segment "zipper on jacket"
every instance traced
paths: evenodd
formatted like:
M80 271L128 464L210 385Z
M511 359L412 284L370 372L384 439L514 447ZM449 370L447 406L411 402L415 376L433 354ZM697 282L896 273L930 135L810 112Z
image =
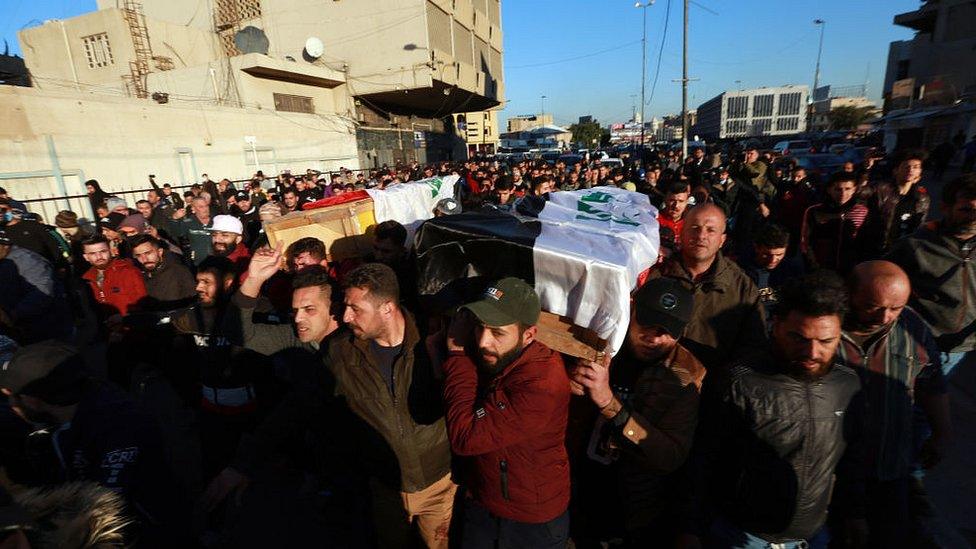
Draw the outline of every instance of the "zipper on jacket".
M509 493L508 465L506 460L502 459L499 463L502 497L506 500L510 500Z

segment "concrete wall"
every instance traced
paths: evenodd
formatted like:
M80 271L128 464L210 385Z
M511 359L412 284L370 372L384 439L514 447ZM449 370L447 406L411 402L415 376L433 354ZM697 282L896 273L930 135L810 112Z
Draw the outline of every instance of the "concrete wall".
M252 25L264 30L270 41L269 55L280 59L289 56L301 61L305 41L314 35L325 44L325 53L316 63L336 68L348 67L348 82L354 96L393 90L430 87L434 79L503 101L504 93L501 17L500 0L260 0L261 18L242 21L240 25ZM213 27L211 4L194 0L144 0L143 8L148 18L210 31ZM120 0L98 0L99 9L117 6Z
M130 63L135 57L131 33L119 9L112 8L89 13L63 21L52 21L23 31L18 34L26 65L39 88L46 89L68 88L107 93L125 94L125 87L122 78L130 74ZM147 18L146 25L153 56L170 58L175 69L198 65L220 57L219 43L213 33L195 28ZM114 62L108 66L91 68L88 63L83 37L106 33ZM150 70L160 72L155 63L150 61Z
M156 174L158 182L178 184L198 181L203 172L214 178L247 179L259 168L269 175L281 170L358 168L355 128L346 118L327 114L314 115L186 104L159 105L149 101L101 96L85 97L73 92L55 92L22 87L0 86L0 142L0 182L15 198L24 199L84 194L83 179L96 178L107 191L147 188L147 174ZM256 136L258 165L243 136ZM49 220L62 204L51 203L44 215ZM62 172L63 188L53 172Z

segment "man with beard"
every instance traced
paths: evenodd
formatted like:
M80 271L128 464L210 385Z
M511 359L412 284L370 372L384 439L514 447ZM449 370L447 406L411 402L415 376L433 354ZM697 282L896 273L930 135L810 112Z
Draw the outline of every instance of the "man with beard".
M447 337L448 358L444 365L448 431L453 452L459 457L463 482L468 494L464 504L463 546L469 548L565 547L568 539L570 486L568 457L564 443L570 400L569 381L560 355L535 339L541 308L539 298L532 286L517 278L505 278L487 287L480 300L464 306ZM614 407L614 399L598 404L602 408Z
M822 271L792 280L782 289L773 322L771 352L736 363L721 407L714 416L703 417L698 448L702 453L696 461L702 481L700 486L709 492L707 515L713 517L707 536L711 547L767 547L771 544L787 548L825 549L829 536L823 526L833 492L834 510L846 525L847 534L862 542L866 532L863 504L863 469L859 451L860 403L854 400L861 388L856 372L834 361L848 298L842 281L832 272Z
M209 479L229 463L236 449L241 436L256 425L259 400L264 394L266 375L270 368L257 354L234 346L228 334L226 314L235 279L234 267L227 258L211 257L200 264L196 276L197 304L172 314L170 324L177 335L172 342L173 358L180 361L179 371L169 371L177 386L192 395L192 387L199 385L199 393L189 399L200 407L201 440L204 457L204 476Z
M705 372L700 362L678 342L691 318L694 298L692 292L673 279L657 278L649 281L636 292L633 298L630 322L624 346L608 365L588 361L579 365L571 376L574 393L587 395L599 412L584 457L573 464L577 493L574 515L574 530L585 531L582 536L605 540L625 532L626 547L648 547L667 544L675 534L673 504L679 492L686 490L675 472L687 459L697 423L700 391Z
M865 469L867 481L868 521L872 538L872 546L893 548L915 546L911 539L911 515L909 507L913 465L915 461L913 413L916 404L924 411L933 434L923 445L921 459L924 467L929 468L938 463L944 453L949 434L949 409L939 351L929 330L918 315L906 307L912 290L909 278L901 268L887 261L872 261L859 264L852 272L849 285L851 310L845 322L837 358L860 375L865 397Z
M82 279L88 282L93 296L100 307L100 320L113 322L121 316L125 316L146 295L145 283L139 270L127 259L112 257L109 242L104 236L95 235L82 242L83 257L92 267L82 275Z
M211 235L212 255L228 259L234 266L235 273L240 274L246 271L250 258L250 252L243 243L244 228L240 219L230 215L217 215L208 229Z
M133 536L145 547L171 547L184 545L180 540L182 531L175 518L180 507L173 485L158 424L118 390L96 381L88 375L88 367L78 350L64 343L47 341L20 348L0 369L0 389L15 412L36 429L30 439L43 452L43 445L49 445L51 460L35 460L36 464L49 463L53 470L41 472L51 476L44 481L54 485L77 481L95 482L120 494L125 500L127 514L136 521Z
M176 255L166 250L161 241L148 234L134 236L130 241L133 257L142 270L148 299L146 303L148 308L160 310L169 310L184 307L196 297L194 277L186 266L180 263Z
M972 374L976 369L976 313L974 289L976 285L976 181L976 174L967 174L947 183L943 189L941 200L943 219L924 224L915 234L900 241L886 258L906 270L912 282L913 290L909 304L931 327L941 351L948 354L948 360L943 363L943 370L950 379L957 373L963 374L966 384L971 387L976 378ZM958 368L962 363L968 364L967 368Z
M288 397L256 433L254 453L242 452L232 468L224 471L207 490L205 501L210 507L248 484L246 475L272 450L278 449L288 434L307 428L323 433L343 432L342 436L319 434L334 445L329 449L332 454L355 454L355 468L367 476L377 542L381 548L410 546L414 522L428 548L446 548L456 486L450 477L450 450L444 425L439 382L435 376L426 347L411 314L400 307L396 274L386 265L371 263L356 268L346 276L344 320L348 328L336 332L337 320L331 315L331 286L323 270L314 266L296 277L293 298L297 336L284 326L255 325L247 320L247 305L252 308L262 283L278 271L283 253L279 250L261 249L255 256L235 302L240 306L245 345L266 354L296 345L316 350L322 362L309 396L295 395ZM314 413L327 407L329 413Z
M250 249L261 228L261 222L259 212L259 208L260 204L257 204L251 194L245 191L240 191L235 196L235 203L230 209L230 214L242 221L244 228L244 232L248 237L246 244Z
M294 187L287 187L282 194L282 200L286 210L286 213L290 213L296 211L300 211L300 192Z

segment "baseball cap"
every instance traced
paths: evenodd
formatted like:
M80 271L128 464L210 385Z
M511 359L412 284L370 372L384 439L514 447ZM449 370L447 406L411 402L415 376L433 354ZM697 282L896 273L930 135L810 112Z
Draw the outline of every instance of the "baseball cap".
M0 365L0 387L7 389L13 393L19 393L29 384L47 377L57 368L63 365L72 368L77 368L80 373L85 367L83 359L76 348L65 343L53 340L49 340L22 347L14 352L9 360Z
M444 198L437 202L434 210L444 215L453 215L461 212L461 205L453 198Z
M235 200L239 201L244 200L251 200L250 194L244 191L241 191L235 194Z
M213 218L212 226L208 228L209 231L214 232L226 232L241 235L243 234L243 223L237 218L230 215L218 215Z
M477 317L481 322L487 326L495 327L509 325L518 322L526 326L532 326L537 324L541 310L541 306L539 298L533 287L520 279L512 277L502 279L491 285L483 292L481 299L463 306Z
M692 292L675 279L665 277L649 279L634 295L635 320L641 326L658 326L668 331L672 336L677 337L681 335L692 316L694 299Z

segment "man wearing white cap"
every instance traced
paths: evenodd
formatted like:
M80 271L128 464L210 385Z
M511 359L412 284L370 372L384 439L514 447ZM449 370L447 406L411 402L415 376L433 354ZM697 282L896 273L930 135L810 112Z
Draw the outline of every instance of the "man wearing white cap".
M237 274L245 272L250 259L250 252L243 243L243 225L240 219L230 215L218 215L213 218L212 224L208 229L211 234L211 255L229 259L234 264Z

